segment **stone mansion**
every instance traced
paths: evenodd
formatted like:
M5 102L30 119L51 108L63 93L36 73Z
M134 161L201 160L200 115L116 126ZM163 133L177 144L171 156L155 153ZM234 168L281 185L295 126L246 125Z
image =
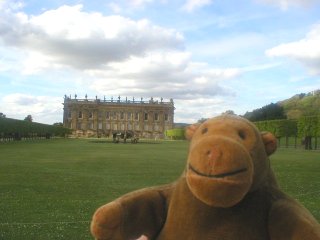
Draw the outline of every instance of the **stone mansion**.
M78 99L76 94L73 98L65 95L63 104L64 108L63 123L64 127L73 129L73 134L76 136L90 137L91 136L103 136L107 137L116 132L132 131L141 138L164 138L165 134L165 131L173 128L174 120L174 108L175 110L173 99L168 102L161 100L155 100L152 98L146 102L142 98L138 100L134 98L130 100L127 98L121 99L120 95L117 99L110 98L112 99L99 99L96 95L96 99L88 99L86 94L85 99Z

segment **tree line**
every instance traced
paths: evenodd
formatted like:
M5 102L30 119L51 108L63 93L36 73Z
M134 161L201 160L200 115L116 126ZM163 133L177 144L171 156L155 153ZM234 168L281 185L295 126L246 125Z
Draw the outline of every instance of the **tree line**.
M242 116L253 122L260 121L268 120L285 119L287 118L283 107L277 104L273 103L271 103L261 108L253 110L252 112L247 112Z

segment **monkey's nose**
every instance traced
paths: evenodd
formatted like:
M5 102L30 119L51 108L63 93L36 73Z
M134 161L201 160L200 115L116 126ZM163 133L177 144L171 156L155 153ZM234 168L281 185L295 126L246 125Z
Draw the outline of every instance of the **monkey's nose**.
M215 161L221 157L221 151L218 147L214 146L215 147L211 147L206 153L208 158L211 162L213 162Z

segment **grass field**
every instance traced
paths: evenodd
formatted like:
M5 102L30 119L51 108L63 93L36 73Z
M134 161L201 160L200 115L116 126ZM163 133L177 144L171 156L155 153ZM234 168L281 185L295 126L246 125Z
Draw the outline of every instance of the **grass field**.
M187 154L188 143L184 141L144 142L137 144L115 144L102 140L53 139L40 141L0 143L0 239L9 240L24 239L28 240L45 239L78 239L92 239L89 232L89 223L92 215L97 207L125 193L143 187L168 183L179 177L183 170ZM288 193L303 203L320 222L320 152L291 149L280 149L272 158L272 164L282 188Z

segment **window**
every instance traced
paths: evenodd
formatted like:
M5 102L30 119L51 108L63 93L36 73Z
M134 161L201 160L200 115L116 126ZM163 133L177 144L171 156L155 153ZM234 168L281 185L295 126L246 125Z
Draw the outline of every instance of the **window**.
M106 119L110 119L110 112L107 112L105 113Z
M120 112L120 119L123 120L124 118L124 114L125 116L124 112Z
M122 131L125 130L125 124L123 122L121 125L121 129Z
M117 113L116 112L112 112L112 114L113 118L112 116L113 120L116 120L117 118Z
M147 121L148 119L148 113L144 113L144 120Z
M82 118L83 116L83 115L82 111L79 111L78 114L78 118Z
M77 130L80 130L81 128L81 122L78 122L77 125Z
M98 113L98 118L101 119L103 114L100 110Z
M159 114L157 113L154 114L154 119L155 121L159 121Z
M71 118L71 111L69 109L68 114L68 118Z
M92 119L93 117L93 112L89 112L89 119Z
M135 113L135 120L139 120L139 113Z
M138 131L140 130L140 127L138 123L135 125L135 130Z
M98 125L98 129L102 129L102 122L99 122Z
M110 123L106 123L106 129L109 130L111 129Z
M88 125L88 129L93 129L93 122L89 122Z
M113 130L118 130L118 127L116 123L114 123L113 126Z
M165 114L165 121L168 121L169 119L169 118L168 114Z
M128 130L132 130L132 126L131 123L128 123Z
M131 120L132 116L131 112L128 112L127 115L127 120Z

